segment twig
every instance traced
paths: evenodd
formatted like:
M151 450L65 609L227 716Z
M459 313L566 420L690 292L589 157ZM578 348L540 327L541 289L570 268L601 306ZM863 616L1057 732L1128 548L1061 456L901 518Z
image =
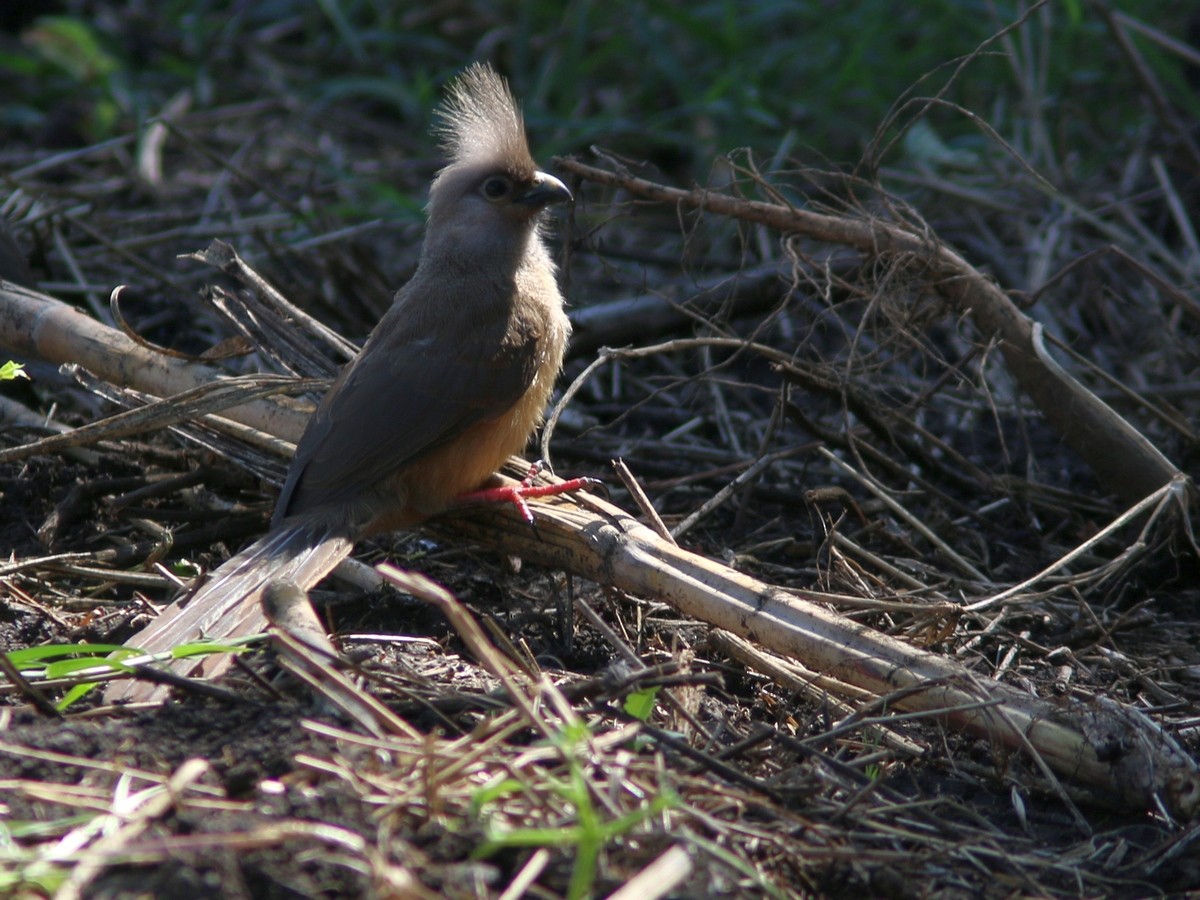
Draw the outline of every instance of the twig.
M1187 480L1180 476L1123 512L1105 527L1039 572L1022 582L999 593L967 605L963 608L965 612L978 612L995 607L1028 590L1047 577L1062 569L1135 519L1139 515L1152 507L1156 507L1155 518L1163 510L1168 502L1173 501L1183 507L1187 491Z
M962 313L970 313L986 339L997 336L1008 367L1021 388L1034 400L1049 422L1087 463L1109 489L1133 503L1168 482L1180 471L1138 431L1066 372L1049 368L1032 346L1032 323L997 285L969 265L959 254L926 231L915 231L900 223L874 218L837 216L700 189L682 190L621 173L614 173L562 157L556 163L569 173L652 200L761 224L788 233L853 247L873 259L906 260L924 266L924 280Z
M894 513L922 535L967 576L983 584L991 583L989 579L922 522L906 510L889 495L872 479L859 472L822 447L818 451L837 467L857 481Z
M656 900L671 893L686 880L694 867L686 850L679 846L674 846L661 855L614 893L608 896L608 900Z

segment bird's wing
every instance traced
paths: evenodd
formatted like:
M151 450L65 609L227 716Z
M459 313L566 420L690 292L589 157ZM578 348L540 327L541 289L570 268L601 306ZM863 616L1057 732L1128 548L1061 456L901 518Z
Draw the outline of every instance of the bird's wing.
M492 321L462 322L449 312L431 332L429 321L413 316L386 316L360 355L347 367L321 403L302 438L277 508L275 521L327 504L351 501L392 472L454 438L473 425L499 416L513 407L529 387L536 371L537 335L512 328L506 316Z

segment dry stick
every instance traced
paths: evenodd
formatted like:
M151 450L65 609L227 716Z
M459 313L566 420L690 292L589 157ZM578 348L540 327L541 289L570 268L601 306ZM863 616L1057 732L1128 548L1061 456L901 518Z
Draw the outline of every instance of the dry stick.
M1130 39L1126 29L1130 27L1157 41L1158 32L1121 13L1111 10L1106 3L1095 2L1092 6L1106 22L1117 45L1152 104L1161 121L1191 157L1193 164L1200 163L1200 149L1190 128L1183 117L1177 113L1155 73ZM1195 63L1193 52L1181 54ZM1179 48L1158 42L1177 53Z
M276 375L254 375L207 383L181 392L170 398L118 413L92 423L39 439L31 443L0 451L0 463L9 462L35 455L44 454L161 429L192 420L235 404L283 393L300 393L325 384L324 379L298 379Z
M607 900L657 900L671 893L686 880L691 873L694 866L687 852L682 846L676 845L667 850L615 892L609 896Z
M1190 445L1200 444L1200 434L1183 418L1183 414L1161 400L1152 399L1147 390L1139 391L1097 366L1075 351L1061 339L1051 334L1046 336L1054 346L1069 356L1077 363L1088 368L1094 375L1127 400L1141 408L1167 426L1177 432ZM1041 331L1041 325L1035 327L1035 335Z
M14 429L24 429L35 432L48 432L59 434L70 431L70 427L48 418L45 414L35 412L9 397L0 396L0 428L10 435ZM86 465L98 465L100 458L96 452L76 447L64 448L63 454Z
M155 395L132 388L119 387L79 366L67 365L60 369L72 375L80 386L94 395L127 410L135 410L157 404L166 404L161 411L166 427L179 427L169 422L170 412L169 406L176 398L190 395L192 391L186 391L160 402ZM254 448L282 459L290 459L295 450L295 443L256 428L236 422L215 412L210 412L187 421L198 421L211 430L249 448ZM225 409L242 406L255 399L258 393L254 380L263 376L238 376L228 378L215 375L223 380L213 382L209 387L226 384L241 385L210 408ZM262 391L265 396L277 397L281 403L299 403L302 408L311 408L310 402L305 399L284 399L285 395L291 392L290 388L277 391ZM319 390L328 385L328 379L298 379L293 376L282 376L292 379L292 386L301 387L307 385ZM201 437L202 429L178 429L202 446L208 446ZM280 377L266 372L265 378ZM108 418L94 424L103 425Z
M636 359L668 353L715 347L736 351L751 352L777 364L786 365L793 361L790 355L771 346L740 338L712 337L680 338L649 346L613 349L602 348L595 359L584 369L566 389L548 414L540 441L540 459L549 460L549 446L559 419L570 402L587 381L600 369L613 360Z
M728 657L764 674L790 690L802 694L819 707L831 707L838 715L851 716L855 714L855 707L831 695L854 698L861 702L875 700L874 695L810 671L791 660L767 653L740 637L718 629L711 634L712 644ZM927 749L892 730L885 721L879 729L880 742L893 750L912 758L921 757Z
M617 458L610 462L627 491L635 502L652 529L663 539L671 543L676 543L665 524L643 489L623 459Z
M479 662L488 672L499 680L513 704L530 727L541 732L549 740L554 736L545 719L536 709L529 691L524 690L518 679L519 672L514 664L491 645L480 626L465 610L458 599L443 587L423 574L400 569L384 562L376 568L386 580L402 590L433 606L447 618Z
M551 858L550 853L544 846L533 852L526 863L524 864L505 890L500 894L497 900L519 900L526 895L529 888L541 875Z
M1022 582L991 596L964 606L964 612L978 612L994 607L1030 590L1034 586L1049 576L1062 569L1119 530L1127 525L1148 509L1155 507L1153 519L1163 512L1169 502L1182 505L1187 489L1187 480L1182 475L1143 499L1117 517L1105 527L1039 572Z
M958 553L926 525L898 503L872 479L856 470L838 458L831 452L822 447L818 450L828 461L858 482L898 517L923 536L960 569L967 576L981 583L991 583L989 579Z
M998 337L1008 368L1024 392L1031 397L1051 425L1088 464L1105 487L1132 504L1175 478L1180 471L1147 439L1095 395L1060 368L1049 367L1033 346L1033 322L994 284L930 232L918 233L899 223L875 219L834 216L760 201L750 201L702 189L684 190L586 165L572 158L558 158L556 164L573 175L627 191L640 197L763 224L785 233L802 234L819 240L851 246L872 258L908 261L925 266L925 280L962 313L970 313L985 338Z
M1186 269L1194 271L1196 263L1200 260L1200 247L1195 228L1185 204L1172 181L1161 156L1157 155L1151 156L1151 167L1165 199L1173 220L1189 252Z
M702 518L726 502L732 494L746 484L756 479L764 470L777 461L792 454L791 448L762 456L730 482L721 488L686 518L672 529L670 535L675 542L694 526Z
M563 499L537 503L538 534L518 525L519 517L505 508L477 508L430 522L430 529L461 541L464 537L546 566L565 569L632 594L664 601L678 610L800 661L807 668L879 695L910 689L889 709L931 712L951 725L991 739L1000 753L1031 748L1051 770L1078 786L1090 788L1101 801L1145 809L1166 808L1173 815L1188 819L1200 812L1200 767L1169 737L1142 717L1113 703L1046 701L999 682L976 676L958 664L841 617L796 592L787 592L667 543L615 506L588 496L585 508Z
M210 764L200 759L191 759L184 762L171 776L167 785L145 789L133 795L113 800L114 811L106 815L107 821L99 839L89 844L70 871L69 877L56 889L55 896L61 900L74 900L88 896L88 886L110 862L112 857L120 857L130 843L137 840L156 819L160 818L181 802L184 795L210 768Z
M748 315L767 310L779 304L789 288L787 281L791 273L792 264L772 263L704 280L682 279L674 290L648 292L637 296L583 307L571 311L573 330L568 352L572 358L587 357L602 346L618 346L643 340L647 334L661 334L680 330L702 317L726 309L730 317ZM832 260L831 264L845 269L850 261Z
M167 398L193 391L203 391L227 376L206 364L164 356L53 297L7 281L0 281L0 342L19 354L59 365L76 364L112 384ZM209 415L206 420L213 426L272 452L292 452L306 425L311 411L305 405L263 397L224 410L222 416ZM355 577L354 571L368 568L345 560L337 570L338 577L358 583L378 586L379 580L369 568L367 576ZM241 388L253 390L255 375Z
M264 611L272 628L273 642L282 668L308 687L316 697L320 698L372 735L381 738L389 734L420 740L423 735L331 665L338 656L319 622L306 592L290 581L270 584L263 598Z
M214 381L223 376L213 368L196 362L184 362L154 353L115 329L106 326L52 297L8 282L0 282L0 341L20 355L38 358L54 364L76 363L112 384L131 387L162 397L169 397ZM262 399L225 411L228 418L294 442L298 440L307 422L308 411Z
M268 281L244 262L231 245L221 240L213 240L205 250L183 255L179 258L198 261L209 265L237 278L254 291L264 302L289 319L298 327L337 351L346 360L352 359L359 349L335 331L294 305Z
M921 581L875 554L871 552L839 531L833 530L829 536L835 548L858 558L869 562L873 569L886 575L891 579L892 583L903 587L910 591L919 592L927 596L934 596L943 603L948 611L957 609L957 605L951 605L940 592L935 592ZM912 612L914 608L912 604L905 604L906 611Z

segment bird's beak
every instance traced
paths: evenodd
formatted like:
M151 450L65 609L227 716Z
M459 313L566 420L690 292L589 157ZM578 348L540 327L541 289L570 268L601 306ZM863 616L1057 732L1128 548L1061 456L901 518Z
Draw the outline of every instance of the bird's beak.
M541 209L553 204L572 200L572 194L563 182L553 176L543 172L537 172L534 177L533 184L524 194L513 202L535 209Z

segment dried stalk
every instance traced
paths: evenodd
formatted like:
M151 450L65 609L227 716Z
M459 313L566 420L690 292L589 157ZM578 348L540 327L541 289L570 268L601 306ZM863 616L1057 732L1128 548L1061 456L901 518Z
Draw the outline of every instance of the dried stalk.
M1135 428L1050 358L1033 323L998 286L971 266L965 259L926 230L919 232L895 221L829 215L773 203L753 201L702 189L682 190L625 174L600 169L566 157L555 161L565 171L584 179L624 190L638 197L706 211L731 218L759 223L784 233L804 235L822 241L850 246L872 260L905 260L922 266L924 280L962 314L970 314L985 339L996 337L1012 376L1065 441L1087 462L1105 487L1132 505L1181 474L1177 467Z
M916 648L829 611L816 595L774 587L669 543L616 507L589 495L581 505L566 499L537 504L537 532L521 527L519 515L506 508L475 508L439 518L428 527L444 535L469 539L547 566L565 569L632 594L667 602L679 611L802 662L806 668L881 696L901 692L889 709L935 713L949 725L990 739L999 755L1029 749L1055 773L1109 803L1144 809L1161 809L1186 820L1200 813L1200 767L1169 737L1141 714L1104 699L1087 703L1043 699L973 673L956 662Z
M225 376L211 367L158 354L117 330L110 328L52 297L8 282L0 282L0 343L12 348L15 353L42 360L56 365L77 364L109 382L166 398L212 383ZM310 411L295 405L290 406L265 399L256 399L227 410L226 415L234 420L293 442L299 440Z

